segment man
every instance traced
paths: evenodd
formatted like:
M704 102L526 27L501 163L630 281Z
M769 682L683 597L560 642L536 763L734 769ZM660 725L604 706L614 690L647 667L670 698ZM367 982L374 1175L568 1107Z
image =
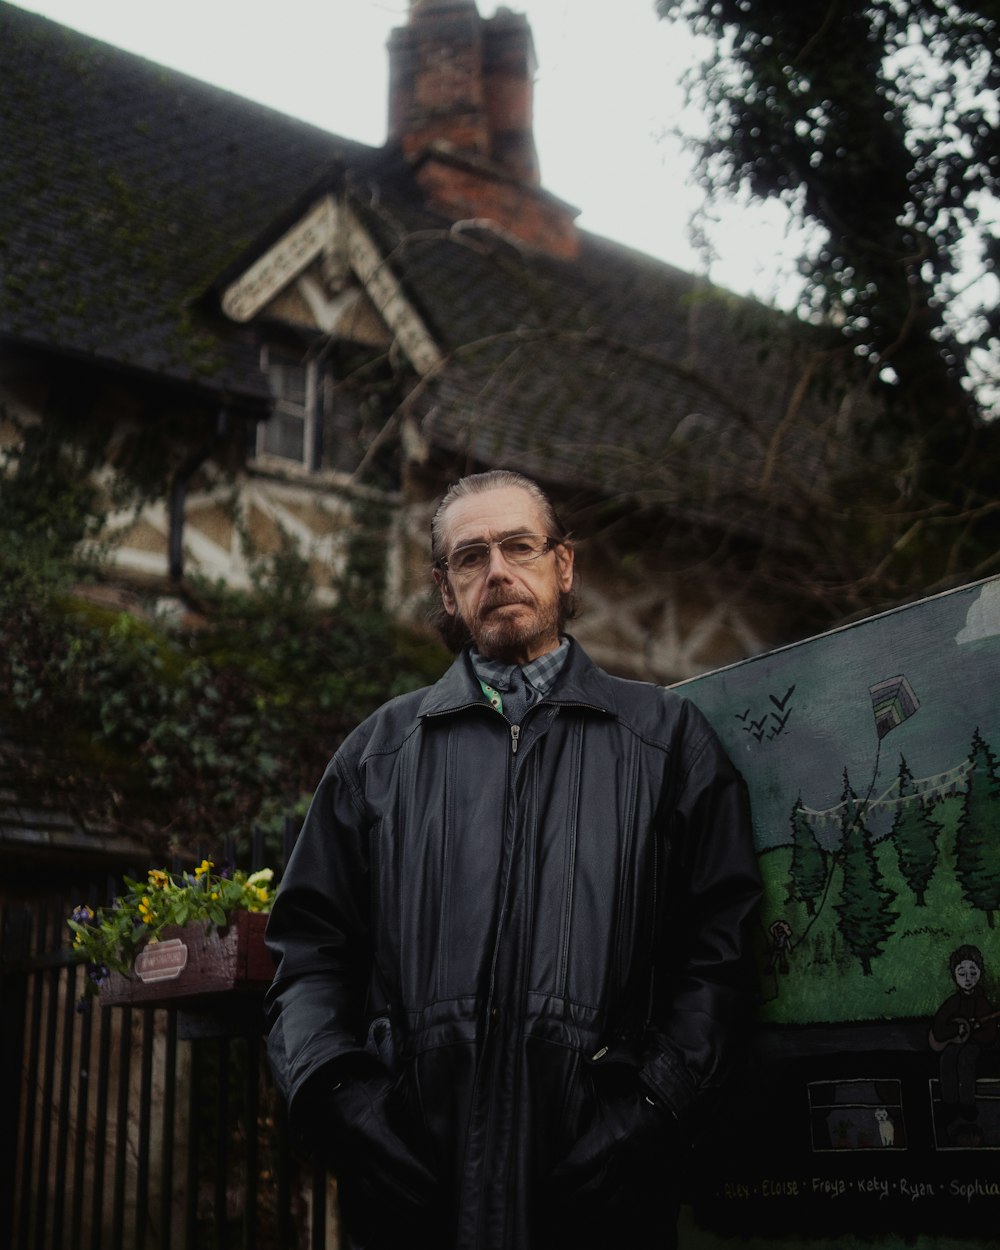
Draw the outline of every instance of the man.
M655 685L611 678L562 632L573 586L574 550L545 495L528 479L500 470L465 478L447 493L433 522L434 571L448 634L471 639L435 686L390 701L349 736L327 769L284 877L267 931L279 968L268 998L270 1053L294 1123L337 1170L343 1219L356 1245L380 1250L408 1246L486 1250L635 1249L673 1245L677 1173L693 1109L721 1081L734 1034L749 1016L749 921L759 890L742 782L694 707Z

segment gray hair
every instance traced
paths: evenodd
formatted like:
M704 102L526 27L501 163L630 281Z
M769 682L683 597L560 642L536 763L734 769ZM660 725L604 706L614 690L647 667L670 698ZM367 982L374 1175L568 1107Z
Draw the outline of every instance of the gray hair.
M546 536L559 541L566 541L568 533L560 520L550 499L536 482L513 470L498 469L469 475L452 484L443 497L431 522L432 560L436 565L444 555L443 529L445 513L457 500L498 489L515 488L525 491L540 508L547 532Z

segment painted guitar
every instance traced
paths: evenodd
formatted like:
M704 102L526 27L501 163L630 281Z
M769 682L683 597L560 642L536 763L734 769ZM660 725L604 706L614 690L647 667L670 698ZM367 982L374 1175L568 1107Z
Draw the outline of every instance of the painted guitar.
M978 1018L968 1019L956 1016L948 1022L958 1027L958 1035L941 1040L936 1038L931 1027L928 1034L928 1041L931 1048L938 1053L944 1050L951 1044L963 1044L971 1038L974 1031L986 1023L1000 1018L1000 1009Z

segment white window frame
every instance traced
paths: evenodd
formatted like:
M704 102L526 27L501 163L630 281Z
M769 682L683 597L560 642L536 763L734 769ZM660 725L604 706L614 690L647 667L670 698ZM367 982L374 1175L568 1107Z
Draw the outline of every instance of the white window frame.
M319 401L320 373L315 360L305 356L297 359L294 352L275 345L264 345L261 349L261 367L272 388L274 415L301 419L303 423L302 456L297 458L285 455L266 447L267 428L272 418L258 422L256 431L255 458L285 464L293 464L311 471L317 467L318 457ZM280 365L288 367L301 366L305 375L305 395L303 405L275 394L271 367Z

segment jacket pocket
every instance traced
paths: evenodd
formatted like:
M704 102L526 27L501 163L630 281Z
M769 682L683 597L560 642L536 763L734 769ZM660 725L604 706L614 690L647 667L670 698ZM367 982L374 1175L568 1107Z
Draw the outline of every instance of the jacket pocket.
M378 1016L370 1022L366 1039L365 1050L380 1061L384 1068L393 1076L397 1076L399 1071L398 1057L390 1019L386 1016Z
M566 1126L566 1140L563 1144L565 1148L564 1152L569 1150L593 1119L597 1104L597 1093L594 1086L593 1076L589 1066L580 1053L576 1052L573 1057L573 1062L568 1077L565 1097L564 1112L559 1122Z
M469 1120L470 1108L466 1097L474 1082L474 1051L469 1045L458 1044L434 1049L399 1059L399 1075L389 1096L387 1111L398 1134L444 1183L453 1174L464 1155L464 1130Z
M529 1173L544 1183L593 1121L598 1101L591 1073L581 1052L534 1038L528 1048L530 1084L526 1100L531 1108L532 1131L527 1145L531 1155Z

